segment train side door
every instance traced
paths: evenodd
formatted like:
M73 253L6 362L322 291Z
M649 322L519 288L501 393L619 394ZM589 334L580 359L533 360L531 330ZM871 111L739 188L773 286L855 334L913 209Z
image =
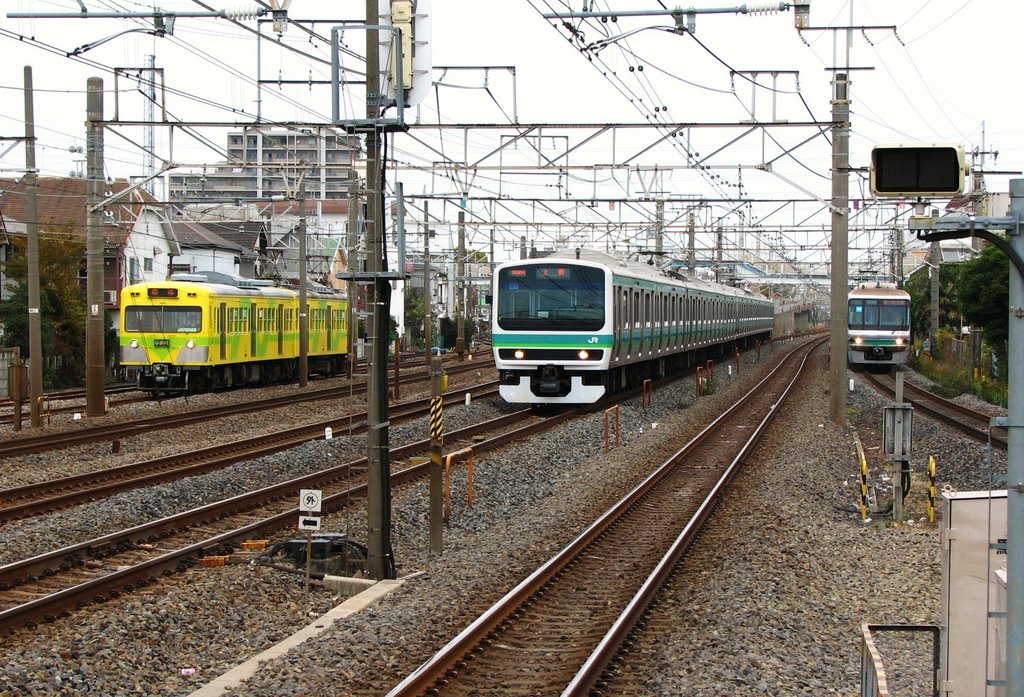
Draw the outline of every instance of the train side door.
M256 312L255 304L251 304L248 308L248 318L250 341L250 357L255 357L257 354L257 335Z
M283 304L278 304L276 307L276 322L278 355L284 355L284 326L283 315L284 309Z
M226 346L227 340L226 336L227 330L227 314L226 303L221 302L217 309L218 318L217 323L219 338L219 343L220 359L225 361L227 353Z
M324 311L326 315L326 324L325 328L326 336L326 352L331 354L332 348L332 331L335 313L332 306L328 305Z

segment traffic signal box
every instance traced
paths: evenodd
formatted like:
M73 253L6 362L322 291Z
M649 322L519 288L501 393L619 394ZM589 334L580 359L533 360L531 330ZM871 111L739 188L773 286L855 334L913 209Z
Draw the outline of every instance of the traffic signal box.
M963 192L966 172L964 151L961 146L948 144L920 144L904 145L877 145L872 151L870 173L871 192L878 197L950 197L959 195Z

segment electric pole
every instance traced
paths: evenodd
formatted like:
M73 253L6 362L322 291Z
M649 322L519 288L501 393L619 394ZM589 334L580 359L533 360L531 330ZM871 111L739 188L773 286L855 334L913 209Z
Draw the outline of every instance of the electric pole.
M299 258L298 262L299 286L299 359L298 369L299 373L299 387L306 387L308 380L308 358L309 326L307 293L306 204L306 179L305 161L300 161L301 170L299 177L298 195L299 199L299 219L298 230Z
M43 361L41 343L40 288L39 265L39 230L37 206L34 118L34 102L32 72L31 66L24 66L25 106L26 173L25 178L27 197L27 267L30 375L29 373L30 421L32 427L39 427L41 423L42 371Z
M846 346L848 275L848 216L850 103L847 95L848 85L846 73L836 72L834 79L834 97L832 101L833 133L831 218L832 222L831 255L830 395L830 418L836 425L846 425L846 400L847 352Z
M366 227L368 271L373 275L370 300L373 309L371 347L368 357L369 369L368 410L368 568L370 576L375 579L394 578L394 565L391 547L388 384L387 367L389 327L390 283L382 276L385 269L383 237L383 163L381 157L381 136L384 126L378 123L381 116L380 71L378 36L378 0L366 0L366 22L368 26L366 38L366 112L369 125L366 135L367 183L367 208Z
M430 233L429 224L428 201L423 202L424 229L423 281L424 287L424 340L426 365L429 370L432 364L432 317L430 275Z
M103 249L103 218L100 206L104 182L103 79L96 77L87 79L87 140L86 144L87 168L87 306L86 331L86 416L100 416L105 414L104 391L105 374L104 335L105 327Z
M458 211L458 244L456 266L456 315L457 327L456 350L459 362L464 359L466 349L465 340L464 323L466 310L465 293L466 284L465 279L465 211Z

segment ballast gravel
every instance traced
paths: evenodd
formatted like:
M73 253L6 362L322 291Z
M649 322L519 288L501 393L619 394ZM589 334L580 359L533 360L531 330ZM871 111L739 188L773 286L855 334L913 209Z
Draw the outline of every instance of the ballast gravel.
M854 428L874 463L882 462L871 432L881 432L882 407L889 403L858 380L848 399L849 429L828 420L828 371L824 357L814 360L812 378L785 404L674 583L679 622L656 640L664 668L641 688L647 695L858 695L860 623L936 623L940 613L938 524L927 523L922 472L929 453L939 457L938 482L961 490L989 488L983 449L922 417L915 418L912 492L905 504L908 520L895 526L884 512L891 502L886 467L871 468L877 511L861 520ZM646 408L638 399L621 406L619 447L605 453L605 417L590 413L539 437L475 458L473 505L467 506L466 468L456 467L443 555L429 554L427 483L395 488L392 538L398 575L407 579L399 589L283 657L261 665L257 675L230 692L231 696L332 695L383 695L555 551L766 373L786 346L716 365L713 393L696 399L692 378L658 390ZM315 584L306 606L302 577L255 565L233 565L217 568L197 568L135 593L1 639L0 695L185 695L291 634L344 599ZM0 543L0 562L8 562L136 523L365 455L365 437L316 441L272 457L61 512L4 525ZM234 437L283 427L289 422L316 418L314 406L202 426L172 435L151 434L130 443L116 456L97 448L5 463L0 487L53 476L53 472L119 464L187 443L207 444L229 428ZM444 410L448 429L512 410L495 399L480 399ZM322 528L365 541L366 515L362 508L325 517ZM893 682L906 695L920 694L920 668L894 669ZM425 437L426 422L391 427L391 445ZM915 664L922 647L892 646L894 666ZM240 398L229 393L190 398L193 405ZM485 372L452 382L462 387L492 377ZM1005 471L1005 457L996 454L994 469ZM140 405L138 411L181 407Z

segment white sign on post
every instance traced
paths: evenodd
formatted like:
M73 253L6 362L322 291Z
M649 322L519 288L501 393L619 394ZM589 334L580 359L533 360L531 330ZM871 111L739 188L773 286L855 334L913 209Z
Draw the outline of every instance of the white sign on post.
M300 489L300 502L299 506L300 510L307 512L320 512L322 501L322 490Z
M320 518L316 516L299 516L298 530L316 531L320 529Z

